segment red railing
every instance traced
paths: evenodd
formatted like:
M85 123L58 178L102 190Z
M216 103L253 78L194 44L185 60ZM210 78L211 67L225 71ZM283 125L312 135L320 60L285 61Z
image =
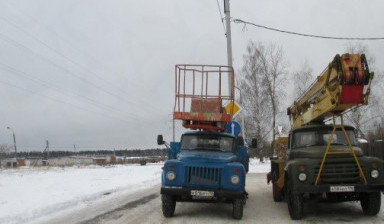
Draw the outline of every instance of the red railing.
M221 131L225 129L226 123L232 120L233 108L229 108L229 114L222 106L234 101L234 72L232 67L225 66L203 65L175 65L175 102L173 119L182 120L184 128L207 130Z

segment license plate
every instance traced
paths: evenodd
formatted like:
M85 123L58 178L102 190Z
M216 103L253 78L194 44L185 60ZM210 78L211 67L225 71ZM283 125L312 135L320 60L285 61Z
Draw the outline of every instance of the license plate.
M354 186L330 186L330 192L353 192L355 191Z
M202 197L212 197L214 196L214 192L212 191L203 191L195 190L191 190L191 196Z

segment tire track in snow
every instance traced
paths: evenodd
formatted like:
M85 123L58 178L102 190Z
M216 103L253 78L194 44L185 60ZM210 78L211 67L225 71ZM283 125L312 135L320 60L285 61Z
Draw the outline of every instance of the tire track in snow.
M80 223L83 224L95 224L99 223L103 220L112 219L117 219L121 217L123 215L119 214L118 213L118 212L129 209L136 208L137 206L145 204L158 197L159 197L159 194L152 194L141 198L134 201L132 201L120 207L108 212L104 213L93 218L93 219L82 222Z

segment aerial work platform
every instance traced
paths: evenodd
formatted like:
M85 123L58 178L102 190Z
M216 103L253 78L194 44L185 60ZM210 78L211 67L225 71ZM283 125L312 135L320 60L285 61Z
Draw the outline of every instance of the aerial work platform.
M231 103L231 101L233 106L234 94L234 72L232 67L225 66L205 65L175 65L175 103L173 117L176 120L183 120L183 127L195 130L218 131L224 131L227 123L231 121L233 116L233 108L229 110L228 114L223 105Z

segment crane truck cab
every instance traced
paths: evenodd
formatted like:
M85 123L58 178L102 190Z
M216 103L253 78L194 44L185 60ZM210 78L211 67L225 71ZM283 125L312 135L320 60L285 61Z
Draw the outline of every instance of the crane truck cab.
M182 134L180 142L171 142L168 155L168 159L164 164L161 189L162 201L162 210L165 217L170 217L174 215L176 202L192 202L190 201L204 202L208 201L215 202L228 202L233 204L233 209L232 216L236 219L241 219L243 214L243 206L247 196L245 189L245 178L248 171L249 156L247 147L243 144L243 138L224 133L216 132L196 131L193 131ZM163 144L162 137L160 134L158 143Z
M321 171L321 180L316 183L324 153L330 139L333 129L333 125L309 125L291 130L289 135L287 159L285 165L285 182L283 191L276 194L286 194L288 204L288 208L292 219L300 219L303 215L303 204L306 199L314 199L331 202L348 201L360 201L364 213L368 215L375 215L380 211L381 201L381 196L380 191L384 191L384 175L383 162L380 158L364 156L361 148L357 147L356 137L354 128L350 126L345 126L345 130L361 167L363 173L366 178L366 183L361 177L358 166L352 154L349 154L348 142L342 130L336 130L331 143L333 154L328 155ZM282 195L274 196L278 198Z
M245 188L246 176L249 160L248 149L244 144L243 137L234 135L234 129L231 134L225 133L228 124L232 121L234 100L234 73L232 67L207 65L183 65L175 65L175 102L173 119L182 121L183 128L191 129L182 135L179 142L166 143L161 135L158 136L158 144L164 144L169 148L168 159L164 164L162 176L161 196L162 200L162 212L165 217L170 217L174 215L176 203L180 201L211 202L228 202L233 204L233 218L241 219L243 215L243 208L247 195Z
M375 215L380 211L381 201L380 191L384 191L384 176L383 161L379 158L364 156L362 151L357 145L355 130L352 126L344 125L343 118L343 113L354 108L368 104L368 98L370 91L370 85L374 74L369 72L368 65L364 55L356 54L343 54L343 56L337 55L324 71L306 91L288 108L287 113L290 117L292 128L288 136L287 149L284 157L271 158L271 172L267 174L267 180L273 184L272 192L274 201L287 201L289 213L292 219L300 219L304 216L303 209L305 201L315 199L333 202L346 201L360 201L363 212L367 215ZM327 120L332 120L332 124L325 124Z

